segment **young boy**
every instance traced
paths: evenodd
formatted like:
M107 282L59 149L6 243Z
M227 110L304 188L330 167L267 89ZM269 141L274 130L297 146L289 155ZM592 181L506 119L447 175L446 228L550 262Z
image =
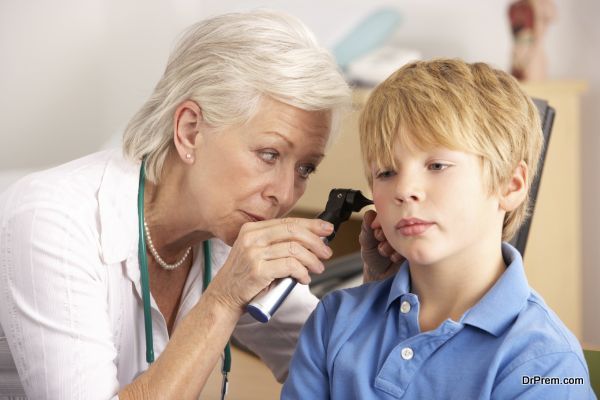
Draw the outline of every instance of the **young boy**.
M481 63L469 64L455 59L410 63L393 74L373 91L360 118L360 140L368 179L372 189L377 216L371 227L382 241L381 252L407 258L396 274L388 279L333 293L323 299L303 329L282 394L283 399L576 399L593 399L587 367L578 341L527 282L520 253L508 243L527 215L529 185L534 177L543 140L536 107L511 76ZM583 378L583 383L566 384L565 378Z

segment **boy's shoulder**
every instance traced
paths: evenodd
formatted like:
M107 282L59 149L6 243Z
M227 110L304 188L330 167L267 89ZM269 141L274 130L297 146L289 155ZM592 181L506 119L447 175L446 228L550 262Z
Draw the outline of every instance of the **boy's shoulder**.
M521 334L526 334L533 339L537 339L545 345L547 349L559 351L565 351L580 350L579 342L575 336L563 322L557 314L547 305L542 297L532 288L531 293L524 307L518 315L511 327L510 334L514 336Z
M531 289L531 292L523 308L516 317L503 336L504 360L504 372L509 373L513 370L529 362L542 361L550 357L567 357L576 359L587 369L580 343L576 337L545 302L535 290Z
M583 361L583 356L580 345L577 339L534 289L529 286L526 276L521 254L516 249L507 243L503 243L502 248L503 257L507 268L494 285L475 306L466 313L465 318L461 321L487 332L492 340L483 342L489 344L494 348L498 348L498 356L503 359L501 363L515 366L528 361L551 354L559 354L570 353Z

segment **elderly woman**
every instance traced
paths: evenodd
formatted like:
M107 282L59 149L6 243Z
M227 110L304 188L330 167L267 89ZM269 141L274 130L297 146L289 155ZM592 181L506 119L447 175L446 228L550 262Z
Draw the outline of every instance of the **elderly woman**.
M319 273L332 251L319 239L332 233L332 225L320 220L284 218L305 190L309 178L323 157L341 109L348 105L349 90L329 53L317 45L312 35L296 18L269 12L222 15L193 25L174 49L164 73L151 96L129 123L124 134L124 152L104 151L25 178L3 194L0 205L0 340L6 340L27 396L37 399L197 398L232 335L264 360L279 380L284 380L300 328L317 303L305 285L298 285L269 324L259 324L243 313L248 302L277 278L291 276L306 285L310 272Z

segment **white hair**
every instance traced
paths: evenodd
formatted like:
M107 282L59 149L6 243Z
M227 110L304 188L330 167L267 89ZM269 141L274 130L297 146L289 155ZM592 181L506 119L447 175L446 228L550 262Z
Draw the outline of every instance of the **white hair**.
M125 155L137 161L146 155L146 176L150 181L158 182L165 159L173 143L173 119L176 108L185 100L193 100L201 107L204 120L211 125L217 127L244 123L256 113L262 95L307 111L332 111L332 132L337 131L342 111L350 106L350 90L330 53L318 44L314 36L303 23L294 17L278 12L261 10L244 13L230 13L201 21L191 26L179 41L169 58L165 72L148 100L130 121L124 133L123 146Z

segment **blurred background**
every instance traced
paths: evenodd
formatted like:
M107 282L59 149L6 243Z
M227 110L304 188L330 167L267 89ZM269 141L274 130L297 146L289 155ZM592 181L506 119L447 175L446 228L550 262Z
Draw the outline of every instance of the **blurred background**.
M380 10L386 10L387 19L370 21L366 29L385 29L387 51L410 58L457 57L470 61L483 61L510 72L513 38L508 12L511 1L435 0L360 1L356 0L290 0L286 1L180 0L163 1L145 0L63 0L45 1L1 0L0 8L0 192L10 182L27 172L52 166L107 147L118 145L121 132L128 120L147 98L163 71L169 52L181 31L193 22L217 14L261 7L285 11L298 17L310 27L322 44L333 50L342 51L355 29ZM574 218L576 233L563 240L574 240L577 254L575 265L567 259L563 262L560 246L552 257L576 281L573 287L579 300L559 313L564 320L571 313L579 315L577 335L585 343L600 347L600 245L600 176L596 163L600 149L600 69L597 64L600 51L600 3L596 0L555 0L556 16L548 26L542 41L547 60L546 74L529 85L532 93L545 93L546 88L562 103L562 93L569 97L564 110L557 108L557 120L570 113L571 122L561 125L562 135L575 149L564 163L576 161L571 178L575 185L557 186L551 197L573 199L575 209L563 213L559 206L545 222L548 228L559 231ZM365 59L354 80L374 83L378 76L360 76L361 71L376 71L377 61ZM561 147L554 150L555 166L548 173L561 170ZM551 307L560 307L560 286L554 294L557 299ZM369 31L357 36L368 39Z

